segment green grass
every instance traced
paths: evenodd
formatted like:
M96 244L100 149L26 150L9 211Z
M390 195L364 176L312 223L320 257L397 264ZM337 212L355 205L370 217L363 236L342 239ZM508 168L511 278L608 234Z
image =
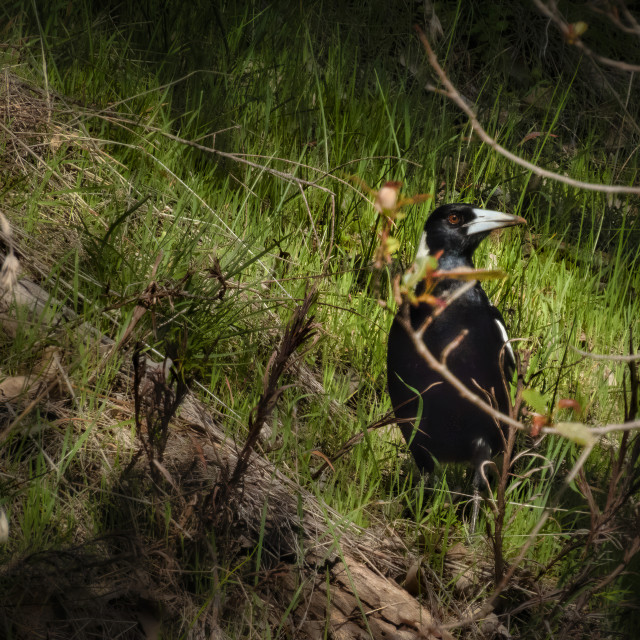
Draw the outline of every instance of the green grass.
M0 53L11 76L57 92L49 123L43 96L31 93L3 124L29 133L21 138L29 153L3 133L0 137L7 179L0 204L12 221L26 271L79 317L68 331L55 330L50 315L2 340L3 376L20 374L37 362L44 344L59 347L75 398L55 420L31 411L21 431L3 445L2 499L13 526L10 541L0 552L5 562L31 552L85 542L116 529L132 528L148 541L169 539L169 502L157 503L141 488L141 502L127 505L119 496L118 480L135 449L130 418L118 414L118 403L129 391L119 377L120 356L106 360L92 343L77 338L84 321L118 341L124 336L156 262L160 293L131 339L180 356L230 438L242 443L275 342L312 278L320 291L313 311L321 339L303 361L327 392L317 395L289 375L262 448L276 465L355 526L390 526L442 576L447 548L466 537L462 508L448 488L469 489L464 469L447 468L433 490L425 490L395 427L369 433L317 481L311 477L323 460L314 451L328 455L390 408L385 389L386 336L396 307L390 287L382 285L378 301L371 272L360 268L371 260L379 227L376 213L347 177L355 174L374 188L387 180L403 180L403 194L432 193L432 201L410 208L394 232L401 242L398 261L409 264L426 215L440 203L463 200L525 216L529 226L486 241L476 255L478 266L502 267L510 276L485 285L521 347L532 350L528 382L547 398L575 397L584 405L589 423L622 420L624 366L579 359L568 344L602 353L626 353L630 330L640 336L637 202L621 195L613 204L606 197L546 181L531 189L531 176L478 143L454 106L430 93L390 53L399 42L426 66L411 35L409 17L399 17L388 32L357 9L351 19L331 23L334 7L318 5L301 21L292 7L230 3L223 15L224 31L188 10L155 22L126 7L117 17L93 12L90 3L52 4L34 21L33 7L15 3L3 12L14 19L4 31L11 46ZM637 157L631 154L622 172L599 147L605 126L595 117L580 121L580 131L567 129L586 91L578 78L566 73L543 108L525 105L510 82L483 82L474 95L483 121L500 143L530 159L582 180L637 182ZM179 630L186 639L205 617L213 589L219 588L224 622L231 637L242 637L249 627L284 633L285 624L273 625L261 600L243 602L243 624L230 615L242 584L257 583L263 569L259 547L220 563L221 584L213 586L199 551L186 545L181 560L201 612ZM506 556L512 559L575 459L577 446L549 437L535 449L554 466L540 470L540 459L524 460L517 469L532 474L510 488ZM574 491L528 553L529 567L547 564L576 529L584 526L585 501ZM443 13L447 26L439 55L459 53L470 16ZM164 134L171 134L240 155L258 167L194 149ZM596 450L587 472L596 480L606 477L608 453ZM613 590L592 605L609 614L627 594ZM301 189L269 170L289 173L324 188ZM499 78L500 60L483 61L484 78ZM552 579L572 574L575 556L553 569ZM333 229L335 236L327 273L322 272ZM189 46L186 36L192 24L200 44ZM56 130L68 135L59 145L48 143ZM451 586L441 589L442 602L451 603ZM39 131L27 117L29 108L39 117ZM546 133L518 146L532 130ZM480 535L474 543L479 553L487 552Z

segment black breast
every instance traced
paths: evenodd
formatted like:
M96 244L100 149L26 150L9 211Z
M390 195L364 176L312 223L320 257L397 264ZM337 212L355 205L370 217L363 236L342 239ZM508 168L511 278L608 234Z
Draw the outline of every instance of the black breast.
M418 466L427 473L433 469L433 457L442 462L472 462L475 466L504 449L499 424L490 416L462 398L458 391L434 372L415 350L410 338L396 316L390 332L388 347L388 387L397 420ZM489 302L483 290L478 284L468 293L453 302L433 321L424 334L424 343L439 361L443 350L465 329L469 332L460 345L447 356L447 367L463 384L486 400L491 396L491 402L502 411L508 414L509 402L504 387L501 366L501 354L504 344L504 335L497 322L505 324L500 314ZM429 304L410 306L411 323L415 330L434 310ZM502 357L507 381L512 377L514 365L510 350L505 348Z

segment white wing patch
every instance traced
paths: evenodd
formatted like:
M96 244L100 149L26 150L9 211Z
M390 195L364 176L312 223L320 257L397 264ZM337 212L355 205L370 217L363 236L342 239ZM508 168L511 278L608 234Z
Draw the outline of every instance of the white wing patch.
M423 232L419 243L417 252L416 259L421 258L425 258L429 256L430 252L427 243L427 236L426 232Z
M501 321L496 317L495 322L499 330L505 344L507 350L510 354L515 363L515 356L513 350L509 341L508 335L505 327Z

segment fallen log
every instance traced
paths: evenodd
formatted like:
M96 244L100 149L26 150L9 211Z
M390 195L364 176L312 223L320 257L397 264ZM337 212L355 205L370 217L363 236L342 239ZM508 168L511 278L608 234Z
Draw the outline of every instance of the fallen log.
M263 535L265 549L274 564L295 556L298 561L280 566L274 584L267 587L265 596L274 591L285 606L295 601L291 614L293 625L305 633L299 637L322 638L326 628L336 640L371 638L376 640L428 638L450 638L450 634L439 630L431 615L414 597L376 568L375 561L384 557L379 537L365 530L340 523L341 517L261 456L254 453L239 490L231 495L228 507L237 519L233 525L254 543ZM199 450L191 449L191 455L204 456L207 466L214 467L215 472L208 471L209 482L218 481L221 471L234 468L237 460L236 446L227 440L222 430L199 400L191 394L183 405L179 421L199 435ZM178 468L186 466L189 459L179 460L172 454ZM262 519L265 503L269 507L263 529ZM184 444L178 448L187 459L188 449ZM301 519L298 514L298 504L305 505Z

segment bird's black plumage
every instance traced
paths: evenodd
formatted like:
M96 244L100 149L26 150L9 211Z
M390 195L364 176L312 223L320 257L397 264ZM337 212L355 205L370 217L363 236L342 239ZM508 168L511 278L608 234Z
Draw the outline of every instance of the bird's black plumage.
M423 472L433 471L433 458L443 462L472 462L476 468L503 449L500 427L493 418L461 397L458 391L439 376L416 351L409 336L397 317L391 327L388 344L388 387L396 418L418 466ZM508 413L509 403L503 380L503 370L508 381L512 375L515 364L501 314L490 301L478 282L473 288L454 298L432 321L422 337L428 348L439 361L443 350L465 330L467 334L459 345L449 353L446 361L449 369L465 386L486 399L488 393L499 410ZM492 211L485 211L468 204L449 204L437 208L426 221L417 256L439 255L439 270L449 270L459 267L473 267L473 253L482 240L494 229L525 223L522 218ZM417 329L435 310L432 305L422 302L408 308L413 329ZM466 283L453 279L439 280L432 294L436 297L445 299Z

